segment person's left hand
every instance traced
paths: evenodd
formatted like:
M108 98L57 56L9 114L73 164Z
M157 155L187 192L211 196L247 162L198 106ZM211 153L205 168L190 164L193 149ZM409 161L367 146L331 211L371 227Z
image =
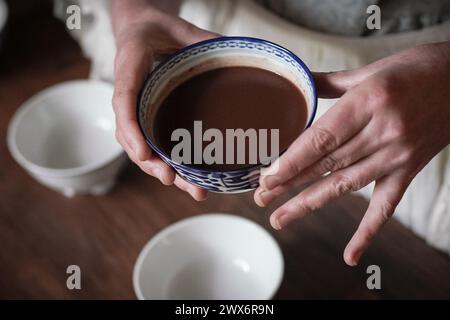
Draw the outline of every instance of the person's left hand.
M116 40L117 51L115 61L115 80L114 85L113 108L116 118L116 139L122 146L132 161L144 172L159 179L165 185L175 185L192 196L197 201L206 200L207 190L192 184L183 179L156 154L148 146L138 124L136 109L139 92L143 85L145 78L151 70L156 59L160 60L164 57L172 54L181 48L196 42L216 37L219 35L199 28L178 17L174 14L168 14L155 4L170 6L175 3L169 1L127 0L128 1L116 0L111 2L112 21Z
M319 95L324 98L342 98L330 110L301 135L276 162L261 176L260 186L255 193L255 200L258 205L265 206L292 187L316 181L276 210L271 216L271 223L274 228L279 229L325 205L333 199L361 188L375 180L375 188L367 211L354 235L345 249L344 260L348 265L355 265L385 222L390 218L408 186L417 173L439 152L450 143L450 42L417 47L387 58L357 70L315 75Z

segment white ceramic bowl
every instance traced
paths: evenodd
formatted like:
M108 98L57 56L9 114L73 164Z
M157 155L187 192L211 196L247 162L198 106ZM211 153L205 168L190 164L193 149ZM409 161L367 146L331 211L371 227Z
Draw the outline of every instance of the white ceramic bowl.
M284 267L282 253L277 243L267 231L257 224L249 220L237 216L222 214L208 214L186 219L178 222L161 231L147 243L137 259L133 275L133 282L136 295L140 299L254 299L263 300L272 298L281 283Z
M48 88L34 96L22 105L11 120L8 131L8 147L15 160L39 182L68 196L79 194L102 194L106 192L114 185L116 177L126 158L120 146L116 141L114 136L115 122L111 101L113 90L112 85L98 81L79 80L62 83Z

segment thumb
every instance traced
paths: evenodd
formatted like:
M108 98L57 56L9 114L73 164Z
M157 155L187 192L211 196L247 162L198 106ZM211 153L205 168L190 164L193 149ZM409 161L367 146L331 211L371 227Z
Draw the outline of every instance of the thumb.
M319 98L325 98L332 99L341 97L344 93L353 87L357 85L363 81L373 73L370 68L362 67L364 68L360 68L351 70L332 72L320 72L312 73L317 87Z

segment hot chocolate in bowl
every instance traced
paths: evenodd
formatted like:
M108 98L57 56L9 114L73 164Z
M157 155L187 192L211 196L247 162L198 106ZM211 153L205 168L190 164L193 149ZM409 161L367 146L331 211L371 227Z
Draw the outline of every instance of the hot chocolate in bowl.
M287 148L313 121L317 105L317 94L311 73L303 62L294 54L281 46L264 40L244 37L221 37L197 43L183 49L157 67L147 80L142 91L138 107L139 124L149 146L185 180L213 192L232 193L249 191L257 187L261 168L267 165ZM254 130L257 143L251 146L251 135L245 135L243 149L236 143L229 149L230 134L229 130L247 133ZM181 144L180 136L175 133L180 129L189 134L190 147L182 150L182 160L174 157L174 152ZM212 142L223 144L215 144L214 162L201 159ZM214 138L209 134L214 130ZM217 135L221 137L218 142ZM261 140L264 135L266 140Z

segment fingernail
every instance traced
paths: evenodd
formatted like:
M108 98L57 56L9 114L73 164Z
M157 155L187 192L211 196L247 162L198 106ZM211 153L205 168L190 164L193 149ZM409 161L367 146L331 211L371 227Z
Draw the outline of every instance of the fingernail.
M277 218L277 222L280 228L281 229L285 227L289 222L289 216L288 214L284 214L282 215Z
M201 201L203 199L198 199L195 195L195 190L191 188L188 188L187 191L193 199L197 201Z
M354 267L352 266L357 266L358 262L358 259L357 258L350 255L346 253L345 252L344 260L349 266Z
M260 196L263 203L266 205L270 204L274 199L275 197L274 193L270 191L264 191Z
M264 207L268 205L274 198L275 197L273 193L270 191L261 190L258 195L257 198L260 205L260 206Z
M193 198L195 199L193 200L196 200L195 193L193 189L189 187L185 189L186 192Z
M264 202L262 198L262 194L265 192L262 188L258 188L255 193L255 201L258 206L263 207L265 206Z
M164 174L164 170L160 169L159 178L163 184L167 186L171 185L170 180L169 182L169 178L168 176Z
M162 172L160 168L155 168L153 172L155 177L157 177L163 184L164 182L162 178Z
M348 260L348 265L352 267L357 266L358 262L356 260L352 259L349 261Z
M263 180L263 187L267 192L267 190L271 190L278 186L280 184L280 180L278 177L274 176L266 176Z
M273 228L277 230L281 230L282 228L282 226L280 224L280 220L279 222L280 217L276 218L275 218L272 216L271 215L270 222Z
M360 254L358 257L358 253L351 261L351 266L357 266L359 264L360 256Z

